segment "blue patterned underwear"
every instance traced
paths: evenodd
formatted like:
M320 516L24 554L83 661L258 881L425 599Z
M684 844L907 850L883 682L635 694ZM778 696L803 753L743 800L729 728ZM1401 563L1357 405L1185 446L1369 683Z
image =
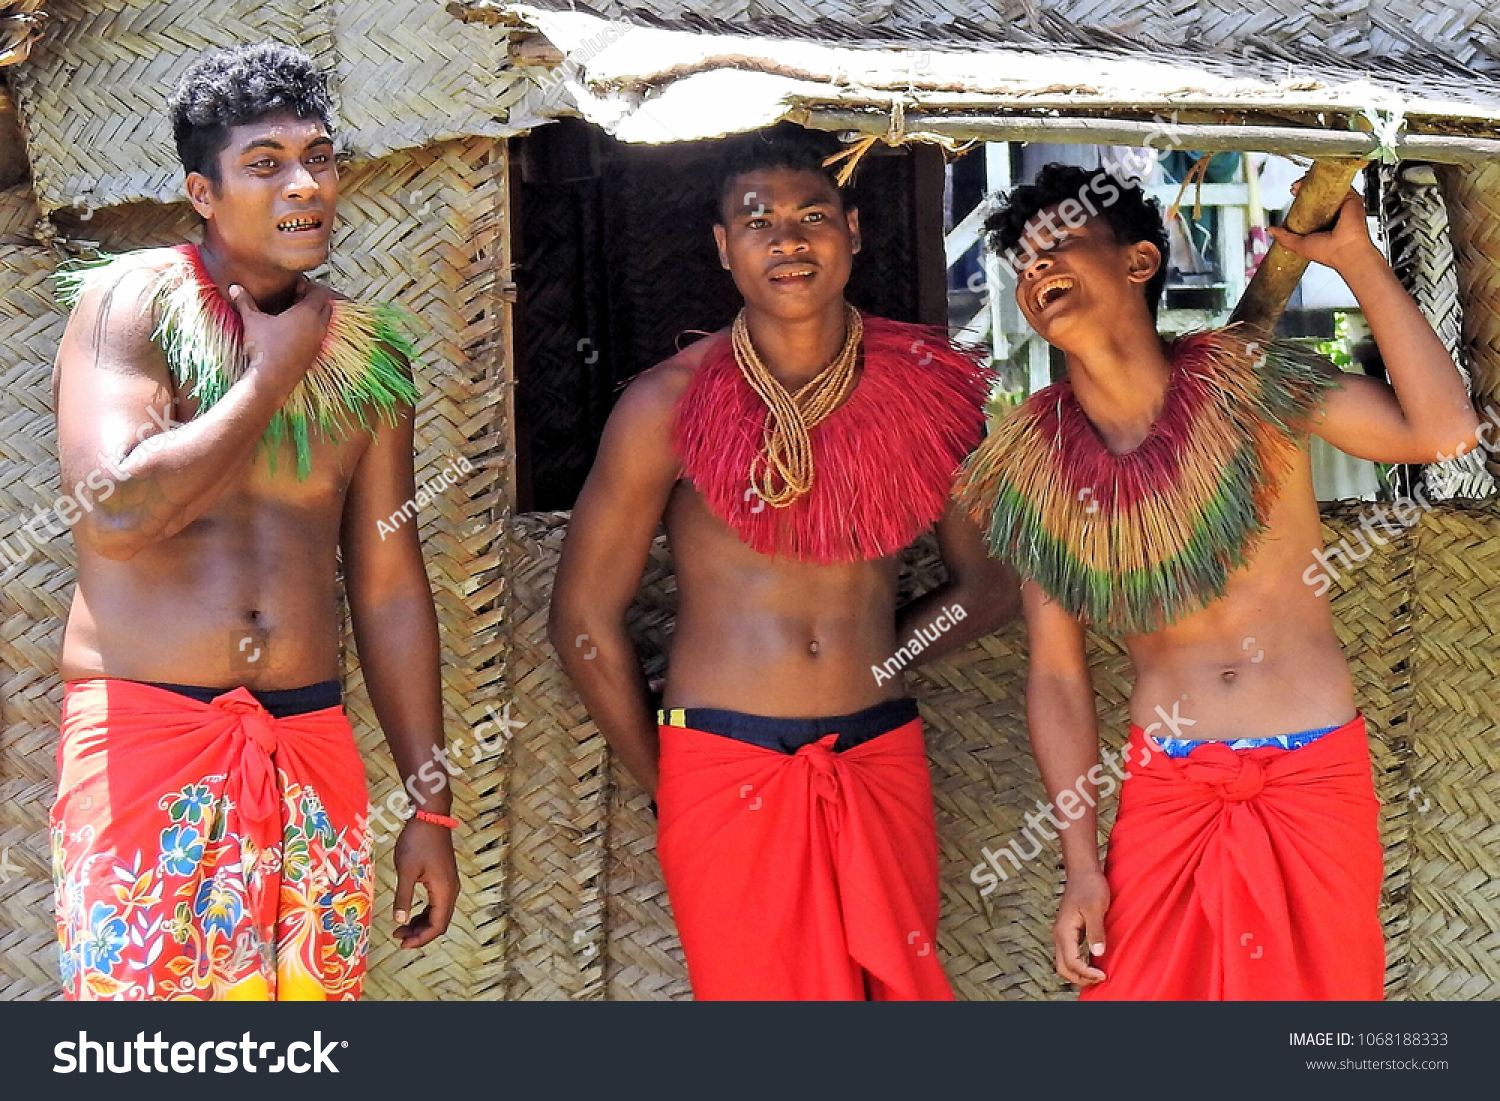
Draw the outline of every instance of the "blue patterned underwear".
M1256 738L1241 738L1221 742L1233 750L1245 750L1268 747L1291 750L1303 747L1346 724L1332 726L1290 734ZM1201 740L1170 738L1157 738L1153 735L1152 739L1166 756L1176 758L1186 757L1194 748L1207 743Z

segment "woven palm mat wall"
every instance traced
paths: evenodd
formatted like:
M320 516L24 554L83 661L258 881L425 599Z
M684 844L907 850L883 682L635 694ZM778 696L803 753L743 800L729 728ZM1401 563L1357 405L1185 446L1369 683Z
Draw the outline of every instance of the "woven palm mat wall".
M1419 552L1412 565L1418 595L1411 627L1414 636L1411 787L1406 793L1412 852L1410 864L1411 924L1408 946L1411 996L1442 999L1500 999L1500 766L1500 595L1500 518L1491 510L1441 508L1423 524Z
M1481 411L1500 403L1500 164L1490 163L1473 168L1441 166L1437 171L1450 221L1450 236L1456 262L1460 299L1463 305L1461 349L1470 370L1475 401ZM1492 476L1500 477L1500 461L1492 450L1487 456L1487 466Z
M463 136L501 136L508 81L495 79L505 54L505 34L489 27L466 27L432 0L218 0L210 6L201 0L48 0L49 25L26 64L12 68L29 136L29 152L44 209L87 204L100 207L141 200L174 201L180 193L164 99L179 74L204 50L270 39L305 49L330 76L344 138L358 155L373 157Z
M345 174L331 283L353 296L395 300L417 317L420 393L415 457L419 485L463 455L474 470L420 511L420 533L441 624L445 718L450 744L465 738L496 702L498 571L491 545L509 471L504 417L508 371L500 353L505 313L499 296L509 253L505 242L504 145L482 137L437 145L362 166ZM0 998L49 997L57 991L45 822L55 780L53 759L61 688L55 674L61 626L73 582L71 541L53 541L4 582L4 631L0 639L5 685L0 711L0 840L25 873L0 887ZM378 891L367 998L469 998L481 987L500 950L501 917L485 897L495 892L503 855L497 753L465 757L466 768L454 782L458 811L470 825L458 836L465 897L448 936L423 953L400 953L389 940L393 885L391 840L377 847ZM0 249L0 411L0 537L56 498L58 486L49 373L62 325L47 283L57 254L34 246ZM194 229L186 206L142 203L59 220L59 234L113 251L180 241ZM351 644L346 645L346 703L366 762L371 798L379 803L399 785L368 700ZM413 206L414 193L431 199Z
M1379 165L1381 213L1388 240L1391 265L1458 366L1471 396L1475 387L1463 348L1463 310L1459 295L1458 271L1450 238L1448 210L1431 164L1407 164L1396 166ZM1485 467L1485 452L1477 450L1444 462L1423 466L1422 479L1429 493L1436 499L1484 497L1495 490L1495 482Z
M55 784L54 753L58 691L55 680L57 626L71 588L70 551L54 542L12 567L12 554L24 554L16 535L20 525L55 500L56 464L51 435L49 366L61 332L61 320L53 308L48 280L53 267L50 254L39 248L0 243L0 423L0 545L6 549L0 565L0 837L0 873L0 999L43 996L57 989L50 861L45 826ZM12 227L33 225L37 215L27 192L0 192L0 223ZM47 480L36 476L43 470L52 472Z
M1483 510L1444 505L1399 539L1375 548L1339 580L1332 599L1340 640L1350 657L1359 702L1369 721L1387 864L1381 917L1387 931L1388 997L1494 997L1500 993L1500 808L1497 657L1491 634L1500 619L1499 552L1500 520ZM507 997L648 999L689 997L685 968L654 854L654 831L642 794L611 758L560 669L545 638L546 608L567 514L534 514L511 519L507 536L509 687L516 717L526 722L513 741L508 801L512 814ZM1027 745L1023 720L1024 628L1016 623L911 677L928 726L941 852L942 908L939 949L959 997L971 999L1064 998L1070 994L1052 970L1050 927L1063 880L1056 851L1028 863L985 898L968 878L986 846L997 848L1018 837L1044 793ZM660 677L676 589L663 541L657 540L629 623L650 677ZM1128 663L1117 647L1094 640L1092 654L1105 742L1118 753L1130 683ZM908 592L937 584L941 569L930 546L909 553L902 584ZM1366 506L1344 506L1326 516L1325 537L1332 543L1347 537L1355 555L1368 546L1352 535Z

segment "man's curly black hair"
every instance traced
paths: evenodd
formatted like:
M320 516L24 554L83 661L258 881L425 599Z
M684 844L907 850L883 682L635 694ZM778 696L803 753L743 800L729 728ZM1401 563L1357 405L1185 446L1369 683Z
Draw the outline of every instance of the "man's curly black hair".
M1074 198L1083 213L1103 220L1111 229L1117 243L1124 245L1145 241L1158 247L1162 263L1143 289L1151 316L1155 319L1167 276L1168 240L1160 204L1146 195L1140 187L1101 168L1090 170L1054 162L1043 166L1034 183L1016 186L987 219L984 226L991 248L1002 257L1020 249L1026 225L1038 212Z
M332 132L332 107L325 77L317 71L311 58L301 51L272 41L214 51L197 60L181 75L169 98L174 138L185 173L198 172L219 184L218 157L227 143L229 130L275 113L289 112L301 119L318 119Z
M725 202L735 179L744 173L779 168L810 172L824 176L838 193L845 210L854 205L849 189L838 186L835 170L824 166L824 159L843 150L843 144L831 133L806 129L791 122L781 122L772 127L735 137L728 142L718 163L714 193L714 221L723 225Z

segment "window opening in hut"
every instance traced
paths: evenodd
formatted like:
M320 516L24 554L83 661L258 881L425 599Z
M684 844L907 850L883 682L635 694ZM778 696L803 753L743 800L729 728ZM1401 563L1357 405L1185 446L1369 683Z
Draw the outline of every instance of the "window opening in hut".
M570 510L590 468L606 419L627 381L693 340L692 330L713 331L731 322L740 302L729 274L720 268L712 234L712 185L722 141L653 146L626 145L581 120L563 119L516 140L512 182L519 212L515 252L518 492L519 511ZM942 203L943 165L938 150L873 150L860 166L855 189L865 247L856 257L847 297L859 308L898 320L943 323Z
M571 509L589 469L608 415L628 380L693 340L695 331L713 331L729 323L740 304L731 280L718 264L711 231L713 170L723 142L710 141L658 146L626 145L581 120L565 119L518 139L513 163L518 201L516 322L518 507L522 512ZM1182 197L1170 230L1169 276L1159 317L1162 332L1173 334L1224 324L1270 244L1265 228L1280 221L1302 167L1287 158L1255 153L1213 155L1043 143L982 143L948 164L932 146L872 151L861 166L856 191L865 243L851 276L849 299L864 309L902 320L946 323L956 336L990 346L1002 379L991 409L996 415L1062 375L1063 358L1029 329L1014 302L1014 280L983 240L982 225L996 195L1034 178L1044 164L1057 160L1087 168L1103 165L1135 178L1166 209ZM1384 376L1351 293L1334 272L1312 266L1282 318L1277 335L1300 340L1350 369ZM1312 441L1319 499L1371 498L1383 491L1377 468ZM1412 472L1386 471L1388 493ZM1372 235L1381 242L1378 219L1372 219Z

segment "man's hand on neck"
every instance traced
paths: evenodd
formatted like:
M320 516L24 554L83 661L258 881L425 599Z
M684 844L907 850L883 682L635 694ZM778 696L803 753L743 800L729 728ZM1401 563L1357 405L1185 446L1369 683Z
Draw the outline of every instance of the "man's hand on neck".
M238 285L249 293L255 305L263 314L280 314L296 301L298 288L304 278L303 273L258 264L243 257L227 254L220 245L209 236L199 248L200 256L209 275L221 293L227 298L230 285Z

